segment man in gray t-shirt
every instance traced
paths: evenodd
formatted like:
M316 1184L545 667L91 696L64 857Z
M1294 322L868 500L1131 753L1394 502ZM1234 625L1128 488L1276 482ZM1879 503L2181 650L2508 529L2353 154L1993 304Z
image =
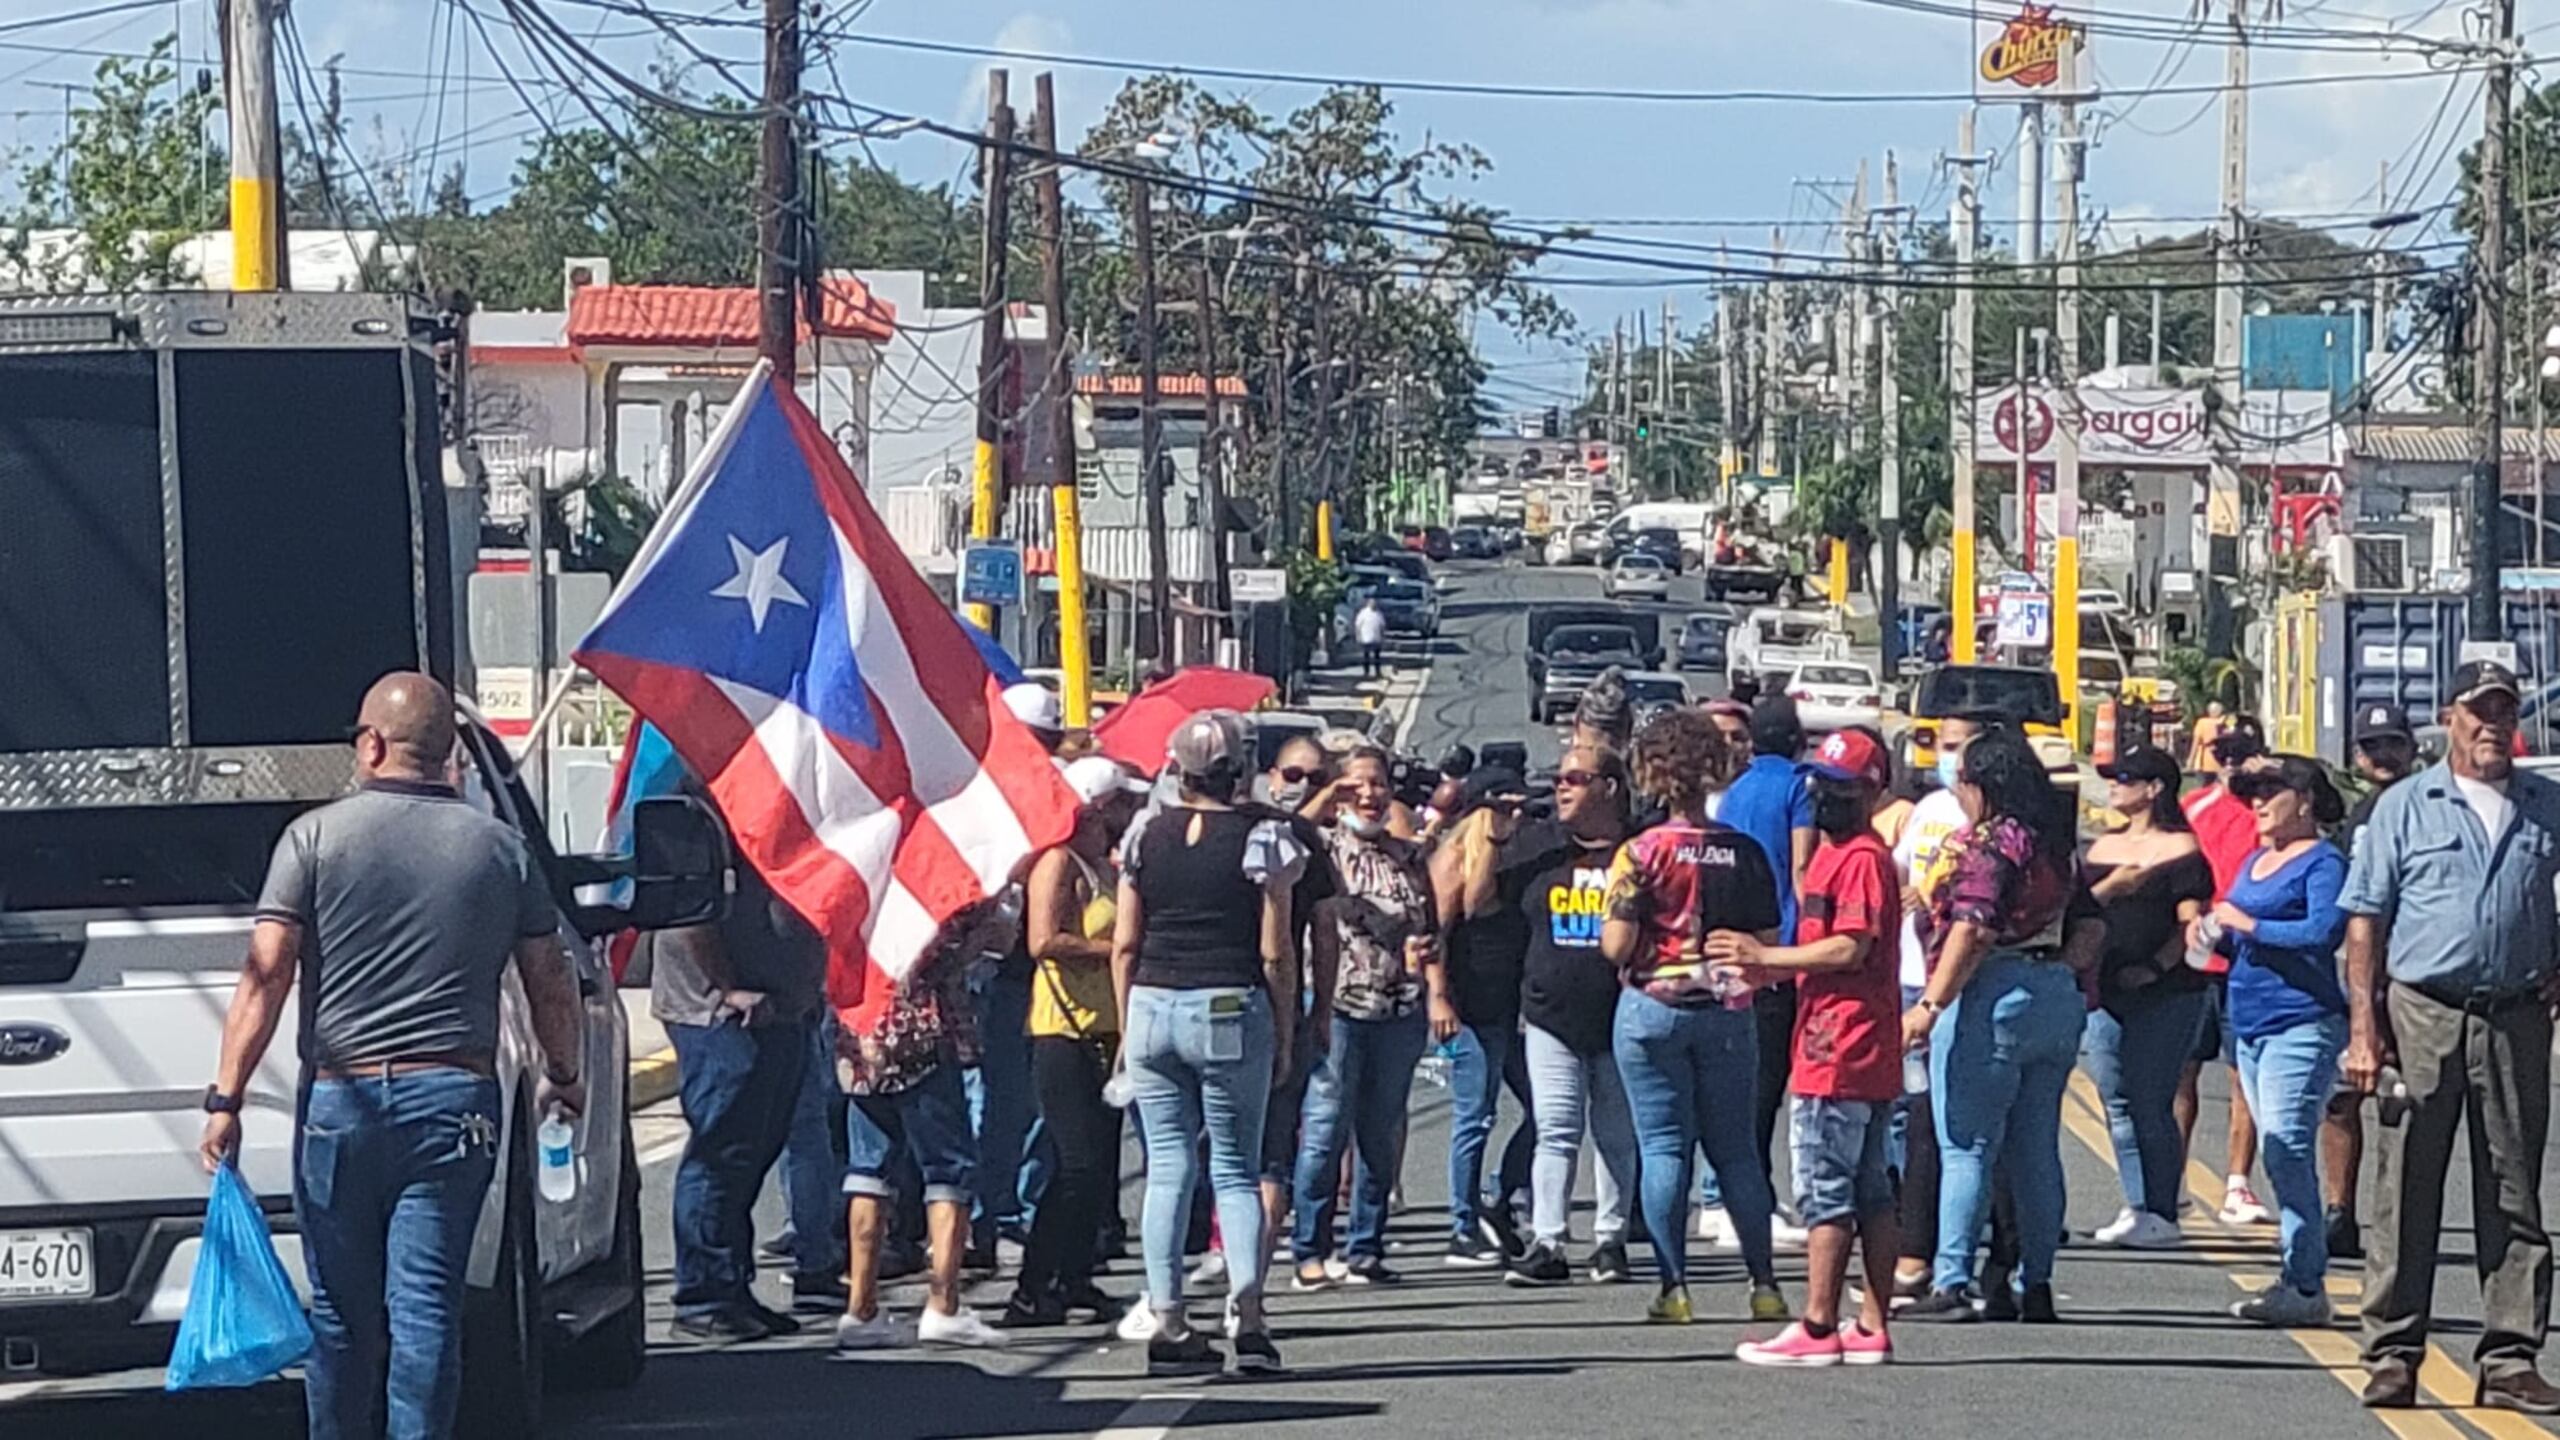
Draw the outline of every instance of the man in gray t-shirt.
M295 1209L310 1274L315 1347L305 1370L311 1440L380 1434L428 1437L451 1435L457 1407L463 1282L473 1230L495 1170L501 1098L496 1076L498 990L510 961L517 967L544 1056L545 1083L536 1107L581 1107L582 1018L575 980L557 937L555 908L515 832L464 803L450 783L456 739L453 698L427 675L397 672L378 681L364 699L354 743L359 793L297 818L279 841L259 903L248 954L229 1008L201 1149L208 1169L230 1162L239 1147L241 1095L275 1034L297 979L306 986L301 1035L305 1096L297 1145Z

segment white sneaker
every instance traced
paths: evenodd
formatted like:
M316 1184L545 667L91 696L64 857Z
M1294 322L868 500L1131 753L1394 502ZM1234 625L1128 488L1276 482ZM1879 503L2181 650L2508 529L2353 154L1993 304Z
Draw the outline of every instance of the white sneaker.
M1185 1283L1186 1292L1195 1291L1208 1292L1227 1285L1230 1267L1222 1250L1209 1250L1188 1274Z
M2325 1327L2332 1323L2333 1310L2325 1294L2303 1294L2280 1283L2261 1294L2231 1306L2231 1314L2239 1319L2278 1328L2310 1328Z
M1771 1221L1771 1241L1773 1249L1792 1252L1805 1249L1809 1239L1809 1230L1790 1219L1782 1213L1773 1213Z
M1158 1321L1152 1305L1142 1296L1123 1315L1113 1330L1116 1337L1126 1342L1142 1343L1154 1337L1158 1330Z
M916 1335L923 1344L967 1348L999 1348L1007 1343L1006 1334L987 1324L974 1310L965 1307L947 1316L928 1305L919 1316Z
M2234 1176L2227 1179L2225 1202L2219 1214L2220 1223L2231 1226L2265 1224L2273 1219L2272 1213L2256 1196L2246 1177Z
M2092 1232L2093 1242L2103 1245L2116 1245L2135 1228L2139 1212L2130 1207L2121 1208L2112 1221Z
M1705 1243L1710 1253L1729 1254L1740 1252L1739 1240L1728 1211L1721 1207L1708 1207L1699 1209L1696 1229L1698 1238Z
M849 1314L838 1317L834 1328L833 1349L838 1354L903 1347L907 1342L905 1334L895 1324L884 1307L867 1320L858 1319Z
M2148 1211L2140 1211L2127 1231L2110 1243L2132 1250L2167 1250L2182 1247L2186 1237L2175 1223Z

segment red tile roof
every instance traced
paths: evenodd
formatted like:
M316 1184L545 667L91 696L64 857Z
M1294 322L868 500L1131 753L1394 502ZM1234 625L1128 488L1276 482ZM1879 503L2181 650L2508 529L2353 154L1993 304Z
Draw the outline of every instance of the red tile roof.
M1080 374L1074 382L1077 394L1137 397L1141 389L1141 378L1133 374ZM1195 373L1161 375L1158 382L1159 394L1163 396L1196 397L1203 394L1205 387L1202 377ZM1223 397L1243 397L1247 392L1243 378L1233 375L1220 375L1217 379L1218 394Z
M657 285L589 285L572 293L566 337L573 346L616 345L721 348L754 346L758 338L758 295L752 288ZM823 282L819 331L829 336L886 342L895 330L894 306L873 296L857 279L839 278ZM805 319L798 328L804 341L809 331Z

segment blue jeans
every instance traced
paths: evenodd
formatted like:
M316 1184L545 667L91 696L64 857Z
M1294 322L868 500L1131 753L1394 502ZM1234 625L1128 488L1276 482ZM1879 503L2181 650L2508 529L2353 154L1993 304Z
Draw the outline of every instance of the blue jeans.
M1209 1142L1208 1170L1226 1254L1243 1258L1261 1254L1263 1215L1258 1181L1261 1134L1273 1071L1275 1036L1268 995L1262 988L1179 990L1136 985L1129 992L1125 1047L1134 1107L1141 1117L1148 1167L1140 1230L1150 1304L1161 1314L1182 1305L1183 1243L1199 1169L1197 1140L1205 1128ZM1259 1294L1263 1278L1253 1264L1231 1265L1231 1295L1241 1297Z
M1888 1163L1890 1102L1856 1101L1794 1095L1790 1111L1790 1155L1797 1213L1804 1226L1857 1221L1892 1209L1896 1198Z
M1974 1249L1991 1206L1993 1169L2004 1169L2018 1217L2021 1283L2049 1284L2064 1216L2064 1180L2058 1141L2062 1100L2084 1026L2085 1004L2075 975L2061 962L2031 960L2016 951L1990 953L1931 1032L1931 1089L1941 1155L1939 1240L1932 1282L1941 1289L1967 1285L1972 1280Z
M2174 1222L2186 1150L2173 1110L2180 1077L2198 1038L2209 993L2201 989L2160 991L2155 987L2124 995L2087 1014L2082 1058L2104 1103L2127 1206Z
M1774 1198L1766 1170L1755 1160L1758 1035L1754 1013L1713 1006L1693 1009L1673 1008L1632 989L1621 992L1614 1022L1613 1047L1641 1152L1641 1205L1651 1243L1665 1284L1685 1284L1687 1198L1693 1154L1701 1145L1718 1170L1748 1272L1757 1284L1774 1281L1770 1229Z
M473 1230L494 1175L501 1103L497 1083L459 1070L431 1070L377 1079L316 1081L307 1090L296 1162L295 1204L312 1292L313 1351L305 1366L308 1429L313 1440L437 1440L452 1433L458 1397L465 1274Z
M1001 968L972 995L978 1011L981 1059L967 1074L971 1123L977 1135L978 1177L971 1238L979 1248L992 1248L999 1227L1029 1226L1045 1167L1036 1160L1041 1141L1031 1070L1028 1022L1034 977L1027 969L1016 975Z
M808 1022L808 1054L793 1108L781 1161L784 1193L794 1241L794 1265L798 1275L812 1277L841 1276L847 1259L846 1210L841 1197L845 1167L834 1110L845 1100L834 1078L834 1021L823 1011Z
M1421 1011L1390 1019L1334 1018L1327 1057L1309 1079L1294 1181L1293 1256L1301 1266L1332 1255L1337 1178L1346 1140L1355 1152L1352 1212L1342 1251L1347 1260L1382 1259L1389 1195L1401 1166L1401 1131L1416 1066L1429 1043L1428 1021Z
M886 1198L898 1194L900 1178L916 1179L924 1203L969 1204L977 1190L977 1145L969 1125L966 1092L959 1065L944 1062L908 1088L886 1094L851 1096L847 1113L848 1158L842 1193Z
M1561 1246L1566 1239L1574 1177L1587 1125L1600 1159L1595 1186L1596 1206L1593 1230L1595 1243L1624 1243L1630 1194L1639 1174L1636 1139L1615 1057L1609 1052L1581 1055L1551 1033L1530 1024L1522 1035L1535 1112L1531 1229L1536 1239Z
M679 1059L679 1101L690 1131L675 1177L671 1202L675 1283L673 1302L679 1319L707 1315L747 1303L756 1268L753 1207L788 1135L809 1053L805 1027L796 1025L751 1026L731 1022L708 1026L671 1024L666 1027Z
M1453 1038L1449 1083L1453 1101L1448 1176L1452 1233L1462 1236L1474 1233L1482 1200L1483 1159L1498 1118L1501 1092L1514 1076L1525 1076L1517 1023L1463 1027ZM1499 1168L1500 1204L1509 1205L1515 1179L1511 1152L1535 1141L1530 1123L1516 1127Z
M2347 1036L2347 1020L2338 1014L2294 1025L2274 1034L2238 1042L2240 1077L2251 1115L2259 1126L2261 1157L2280 1211L2281 1278L2293 1289L2303 1294L2323 1295L2328 1259L2323 1201L2317 1165L2319 1126L2337 1079L2339 1061Z

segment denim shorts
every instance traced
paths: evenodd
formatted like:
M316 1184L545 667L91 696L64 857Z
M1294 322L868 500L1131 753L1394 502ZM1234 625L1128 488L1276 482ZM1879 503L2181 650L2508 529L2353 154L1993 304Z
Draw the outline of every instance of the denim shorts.
M911 1157L922 1178L924 1201L967 1204L972 1198L977 1155L961 1067L943 1063L913 1087L890 1094L847 1097L848 1162L844 1190L849 1195L888 1197L894 1193L887 1176L894 1156L902 1150Z
M2236 1069L2238 1064L2237 1046L2238 1038L2229 1018L2227 976L2215 975L2206 991L2207 1001L2196 1044L2190 1056L2192 1062L2200 1065L2210 1063L2218 1057L2225 1066Z
M1891 1103L1795 1096L1791 1098L1790 1143L1795 1200L1802 1225L1848 1220L1893 1206L1896 1198L1888 1167Z

